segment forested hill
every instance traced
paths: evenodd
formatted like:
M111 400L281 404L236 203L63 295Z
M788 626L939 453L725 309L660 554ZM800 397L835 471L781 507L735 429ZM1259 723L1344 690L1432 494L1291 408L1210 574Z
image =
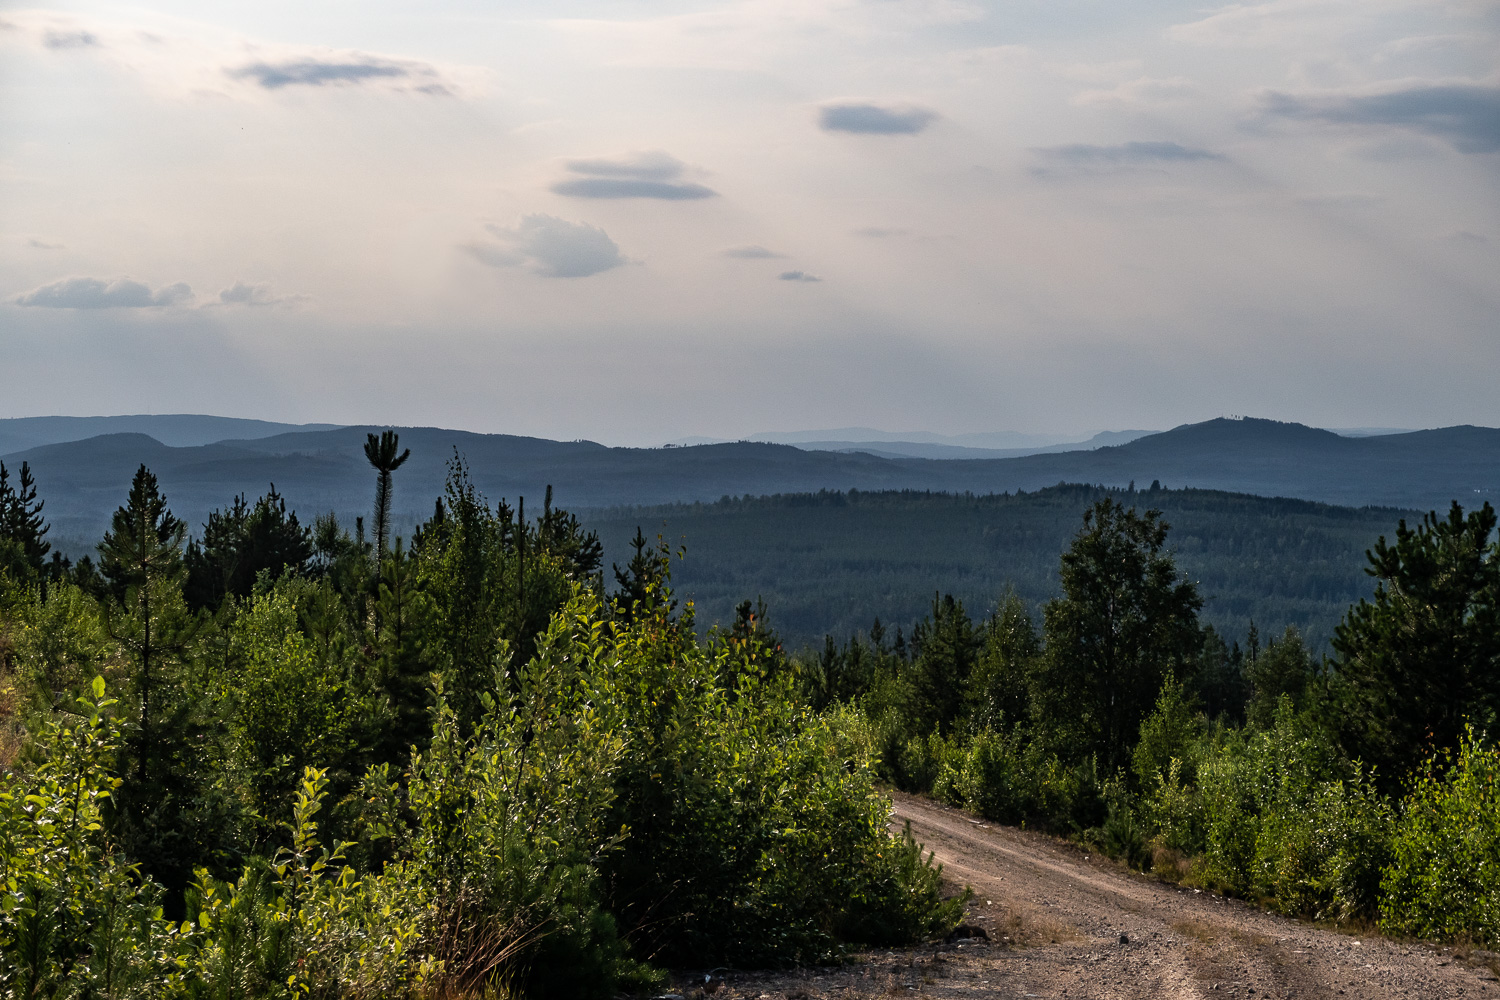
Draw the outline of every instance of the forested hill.
M972 496L907 492L797 495L592 512L584 520L605 542L605 564L629 562L629 542L637 526L676 547L686 541L686 559L672 564L678 596L695 600L700 626L731 622L739 600L764 598L773 624L791 649L820 644L825 632L843 641L878 615L888 627L907 626L929 613L935 592L955 594L975 617L986 613L1011 585L1032 608L1057 595L1058 559L1078 530L1083 512L1107 493L1126 506L1160 509L1172 527L1167 543L1183 572L1199 583L1205 603L1201 617L1231 640L1242 640L1251 621L1274 634L1293 623L1320 649L1349 605L1373 592L1364 551L1412 513L1383 508L1353 508L1200 490L1108 491L1086 486L1060 486L1021 495Z
M339 426L334 424L292 424L251 419L194 414L144 415L111 416L47 416L0 419L0 456L50 444L72 442L106 434L131 433L148 435L165 444L179 447L209 444L223 440L260 438L287 432L329 430Z
M748 442L659 449L611 448L596 444L425 428L399 429L413 456L396 476L395 524L404 530L430 512L455 449L467 459L474 482L490 499L525 497L538 503L547 484L555 485L557 502L571 509L716 500L720 497L855 489L994 493L1034 490L1066 481L1144 487L1156 480L1169 487L1196 487L1353 505L1385 505L1419 509L1445 508L1453 498L1471 504L1500 494L1500 429L1465 427L1357 438L1274 421L1220 419L1152 435L1112 448L994 460L935 460L800 450L789 446ZM29 460L58 540L96 540L125 492L132 472L143 461L157 474L174 510L195 527L238 492L257 497L273 482L292 507L305 514L333 509L345 517L368 509L372 475L361 451L369 427L345 427L172 448L145 434L116 434L0 454L11 466Z

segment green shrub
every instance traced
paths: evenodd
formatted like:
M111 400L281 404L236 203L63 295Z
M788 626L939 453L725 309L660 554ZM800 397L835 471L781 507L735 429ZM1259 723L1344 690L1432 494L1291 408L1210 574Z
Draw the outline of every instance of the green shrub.
M643 956L694 962L779 965L835 958L850 937L887 922L880 939L910 938L916 927L951 919L936 901L928 868L892 864L893 841L886 829L890 803L875 791L874 749L891 735L877 723L856 722L852 710L821 716L798 706L791 672L764 673L737 653L731 643L697 647L659 609L624 626L615 624L604 639L617 683L616 695L632 736L627 759L621 768L612 825L630 829L619 849L602 859L611 911L633 934ZM918 742L916 769L928 768L928 740ZM912 908L929 910L920 922L910 915Z
M1152 851L1147 840L1147 832L1138 818L1131 797L1116 785L1106 797L1108 803L1104 824L1089 839L1093 841L1109 856L1123 862L1132 868L1144 870L1152 860Z
M1203 722L1181 683L1169 676L1163 685L1152 713L1141 723L1138 741L1132 755L1133 769L1139 788L1148 793L1162 780L1175 762L1182 782L1192 783L1196 776L1196 752L1203 729Z
M30 590L29 599L18 604L15 611L15 657L21 672L48 707L69 700L65 696L86 688L88 679L102 672L112 650L97 603L79 588L68 583L57 583L48 588L44 597L39 589Z
M1500 938L1500 783L1500 749L1485 744L1469 730L1455 758L1450 754L1433 758L1405 801L1392 843L1391 858L1381 883L1380 923L1387 930L1426 937L1470 937L1490 944Z
M1337 920L1373 915L1378 902L1379 873L1387 858L1391 810L1359 767L1343 763L1325 736L1283 700L1269 731L1225 734L1199 764L1197 801L1174 781L1163 782L1156 804L1156 813L1172 820L1176 846L1192 849L1201 815L1202 848L1194 867L1198 877L1226 892L1266 901L1279 910Z
M159 888L139 879L134 866L120 854L105 833L105 812L119 781L109 770L121 741L120 728L106 711L116 703L105 698L105 681L94 678L91 696L77 699L83 712L47 723L34 748L38 761L30 772L11 772L0 784L0 987L8 996L35 997L75 991L84 995L118 996L148 981L169 979L172 970L171 929L160 917Z
M921 847L912 835L908 820L899 839L879 846L867 860L865 876L855 888L837 928L840 938L877 946L894 946L942 935L959 924L972 890L946 900L942 896L942 867L930 852L924 860Z
M732 643L700 645L666 605L622 623L607 616L595 591L581 586L536 643L536 656L505 674L509 648L497 645L490 688L470 691L479 714L467 725L437 683L431 740L400 777L386 764L370 767L336 810L325 811L331 771L308 762L285 807L270 798L300 757L347 758L352 728L293 603L273 588L245 607L231 628L217 705L229 710L230 745L241 751L220 776L257 797L268 844L284 844L270 860L253 857L229 880L199 869L181 898L185 920L161 919L162 888L142 876L110 839L106 822L122 740L97 679L83 719L58 715L29 750L30 770L7 774L0 788L0 975L19 994L116 993L143 982L169 997L406 997L514 990L532 998L610 996L622 985L660 985L640 955L760 965L834 959L850 941L899 944L944 932L959 920L963 902L941 898L941 871L909 837L893 839L887 828L890 803L874 789L875 732L852 708L820 716L797 705L791 671L766 671ZM324 835L345 828L359 843L340 843Z
M998 822L1015 823L1033 822L1054 830L1076 832L1100 824L1106 812L1093 758L1070 765L1019 726L1003 731L984 729L965 740L956 737L941 743L935 737L927 742L929 765L939 772L932 791L939 797Z

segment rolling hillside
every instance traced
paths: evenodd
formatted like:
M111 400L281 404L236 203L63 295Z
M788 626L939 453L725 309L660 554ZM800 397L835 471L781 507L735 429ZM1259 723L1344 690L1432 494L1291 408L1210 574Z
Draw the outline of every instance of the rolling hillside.
M867 628L877 614L887 624L908 626L927 612L935 592L954 593L975 616L985 614L1010 585L1034 608L1057 593L1058 558L1080 526L1082 513L1107 491L1085 486L1059 486L1028 494L977 496L907 492L793 495L593 512L585 519L605 542L606 563L626 564L635 527L686 550L686 559L673 565L678 596L695 600L701 626L730 622L739 600L763 598L786 643L794 648ZM1111 491L1125 505L1160 509L1172 527L1168 542L1182 571L1198 582L1205 601L1202 617L1231 639L1243 640L1251 620L1278 635L1287 623L1299 626L1316 647L1327 640L1347 607L1373 590L1364 552L1381 534L1390 535L1406 512L1383 508L1350 508L1209 490Z
M1034 490L1064 482L1144 487L1151 483L1293 498L1355 506L1374 505L1418 509L1445 507L1455 498L1469 504L1500 495L1500 430L1470 426L1356 438L1272 420L1218 420L1181 427L1109 448L991 460L934 460L805 450L785 445L748 442L656 449L610 448L597 444L424 428L401 428L402 441L414 455L396 476L396 521L407 528L426 515L442 489L446 464L456 453L463 455L479 488L491 498L526 496L537 502L547 484L554 484L558 503L571 508L598 508L830 490L916 490L983 494ZM125 493L131 473L143 461L156 472L175 509L194 526L238 492L259 496L273 481L292 506L307 514L331 509L349 517L367 508L373 479L360 450L368 428L347 426L173 448L146 434L112 434L0 455L11 465L27 459L34 469L57 538L92 543Z

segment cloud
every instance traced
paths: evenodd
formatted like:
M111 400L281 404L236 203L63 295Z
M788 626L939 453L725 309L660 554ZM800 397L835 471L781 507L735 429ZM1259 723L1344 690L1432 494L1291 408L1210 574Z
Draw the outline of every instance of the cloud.
M48 29L42 33L41 41L45 48L56 50L94 47L100 44L99 38L94 34L86 30L79 29L71 30Z
M936 112L912 106L888 107L865 103L850 103L824 106L819 113L819 126L826 131L837 131L858 134L893 135L906 135L919 133L939 117Z
M144 283L125 279L118 279L112 282L86 277L70 277L54 282L18 296L13 300L18 306L80 309L164 307L191 301L193 292L188 285L180 282L154 291Z
M782 273L778 276L779 280L795 282L799 282L810 283L819 282L823 279L800 270L790 270Z
M1131 142L1112 146L1077 144L1046 148L1037 151L1049 157L1079 166L1133 166L1156 163L1179 162L1222 161L1224 157L1206 150L1186 147L1173 142L1149 142Z
M1270 92L1261 99L1263 108L1267 114L1298 120L1344 125L1403 128L1445 140L1462 153L1491 153L1500 151L1500 85L1462 84L1419 84L1379 93L1304 95Z
M739 259L776 259L785 258L786 255L758 245L747 245L728 248L720 252L720 256Z
M500 243L477 242L462 246L463 250L484 264L497 267L525 267L543 276L569 278L591 276L627 263L616 244L603 230L585 223L573 223L553 216L536 214L524 217L516 228L487 227Z
M909 230L898 228L874 227L864 227L853 231L853 235L869 238L880 239L909 235Z
M43 50L79 52L129 71L153 89L173 94L275 92L290 88L314 89L357 88L446 96L465 93L477 87L476 70L452 67L442 68L421 60L330 47L272 44L176 22L174 27L163 32L134 23L34 10L10 13L0 25L12 31L16 40Z
M568 160L565 167L571 172L585 175L640 180L668 181L681 176L685 164L663 151L657 150L631 154L614 159L603 157L583 158Z
M263 283L252 284L237 280L234 285L219 292L218 299L220 305L233 306L260 307L290 304L306 300L306 296L299 295L289 296L276 295L269 284Z
M660 150L615 159L605 158L574 159L565 164L567 172L580 176L555 182L551 188L554 193L571 197L612 199L623 198L647 198L663 200L692 200L713 197L718 193L708 187L680 179L686 168L682 162Z
M34 249L43 250L61 250L66 249L64 244L45 241L35 237L28 239L28 246Z
M652 181L605 178L581 178L561 181L554 184L551 189L554 193L571 197L604 199L645 198L663 200L692 200L714 197L717 193L708 187L694 183L671 183Z
M328 57L299 57L273 61L259 61L235 67L226 67L224 71L231 79L249 81L266 90L277 90L288 87L356 86L369 83L398 81L411 84L406 89L438 96L449 96L454 91L435 68L424 63L390 59L356 52Z

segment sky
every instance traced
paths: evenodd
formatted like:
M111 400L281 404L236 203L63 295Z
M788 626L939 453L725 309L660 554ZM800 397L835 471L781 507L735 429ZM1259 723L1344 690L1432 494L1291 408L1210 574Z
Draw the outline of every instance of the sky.
M1500 2L1473 0L1275 0L1227 5L1173 0L595 0L591 2L326 0L0 4L0 415L199 412L279 420L430 425L634 445L826 427L1079 434L1249 414L1331 427L1500 424Z

